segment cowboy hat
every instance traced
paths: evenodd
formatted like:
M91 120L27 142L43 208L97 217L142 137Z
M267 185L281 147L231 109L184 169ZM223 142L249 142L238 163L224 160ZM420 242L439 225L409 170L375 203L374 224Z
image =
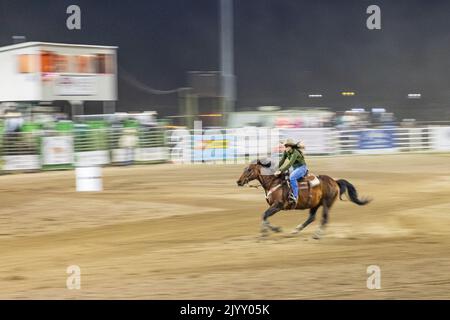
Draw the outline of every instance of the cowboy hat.
M289 138L284 142L284 146L295 146L293 147L297 146L297 144L293 139Z
M296 147L300 149L305 149L305 146L303 141L298 142L298 143L293 140L294 139L289 138L284 142L284 146L289 146Z

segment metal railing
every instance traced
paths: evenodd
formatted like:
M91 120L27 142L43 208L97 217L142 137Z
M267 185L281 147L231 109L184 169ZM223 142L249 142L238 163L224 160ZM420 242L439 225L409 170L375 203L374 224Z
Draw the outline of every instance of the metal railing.
M31 132L17 132L5 133L0 136L0 152L3 164L2 169L6 171L21 170L35 170L43 167L48 169L69 168L78 165L105 165L125 162L140 163L159 162L168 160L168 152L166 152L166 129L158 127L140 128L116 128L82 129L76 128L70 131L42 130ZM123 155L126 148L132 149L134 154L133 159L124 159ZM134 136L132 145L125 147L123 141L125 136Z
M289 137L295 140L303 140L306 145L305 153L310 156L357 154L379 154L413 152L450 151L450 127L438 127L448 130L447 138L440 136L436 136L435 127L418 127L405 128L404 127L348 130L339 130L332 128L315 128L295 129L265 128L214 130L203 130L199 132L184 130L173 130L168 133L168 141L171 152L171 161L178 163L228 163L247 162L256 158L271 157L278 157L283 148L281 141ZM436 148L436 141L443 142L444 148Z
M428 127L401 127L348 130L338 130L334 128L251 128L188 130L184 129L168 130L163 127L76 129L69 131L53 131L45 130L33 132L7 133L1 135L0 148L3 171L71 168L75 166L104 165L132 163L149 163L170 161L174 163L201 163L222 164L245 163L255 159L268 157L277 158L284 148L280 142L289 137L298 140L303 140L306 146L305 153L309 156L358 154L373 154L440 151L438 152L450 152L450 127L426 126Z

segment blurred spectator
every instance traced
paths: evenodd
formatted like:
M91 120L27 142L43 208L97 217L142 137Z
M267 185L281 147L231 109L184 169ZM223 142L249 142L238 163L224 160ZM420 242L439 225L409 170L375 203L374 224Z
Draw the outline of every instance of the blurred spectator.
M7 118L5 121L5 131L8 133L20 132L21 127L23 126L24 120L22 117L10 117L12 118Z
M125 151L125 158L124 165L130 165L133 163L134 159L134 150L137 145L138 141L138 138L136 134L136 129L132 128L125 128L123 134L120 139L119 144L120 148L124 149Z
M403 119L400 124L401 127L415 127L416 125L416 119Z

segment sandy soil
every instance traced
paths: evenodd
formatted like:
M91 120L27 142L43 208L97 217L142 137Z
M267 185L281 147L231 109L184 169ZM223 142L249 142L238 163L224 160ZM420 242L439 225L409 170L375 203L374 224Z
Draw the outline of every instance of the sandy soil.
M42 298L89 299L105 298L146 299L309 299L450 298L450 154L418 154L413 155L359 156L309 158L309 165L315 173L346 179L353 183L361 194L373 197L374 201L366 207L359 207L349 202L339 201L330 212L330 224L322 241L312 240L311 235L319 225L317 221L297 236L289 237L289 231L308 216L306 211L281 212L272 218L271 223L284 227L283 234L273 234L265 240L258 239L260 216L266 207L262 189L238 188L235 183L244 165L163 165L104 168L105 191L101 193L75 193L74 171L8 175L0 176L0 298ZM81 267L81 290L66 289L67 269L71 264ZM378 265L381 269L381 290L369 290L366 286L368 265Z

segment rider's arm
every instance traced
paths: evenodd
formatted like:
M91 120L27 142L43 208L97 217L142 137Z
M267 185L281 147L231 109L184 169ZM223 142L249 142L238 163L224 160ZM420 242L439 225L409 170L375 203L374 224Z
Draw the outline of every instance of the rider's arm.
M306 164L305 159L303 154L300 150L298 151L299 155L298 159L300 160L300 163Z
M285 163L279 170L282 172L290 168L295 162L299 156L299 152L298 151L296 152L294 151L291 156L289 160L289 162Z
M279 169L281 167L285 161L287 157L287 153L285 152L283 152L283 154L278 166Z

